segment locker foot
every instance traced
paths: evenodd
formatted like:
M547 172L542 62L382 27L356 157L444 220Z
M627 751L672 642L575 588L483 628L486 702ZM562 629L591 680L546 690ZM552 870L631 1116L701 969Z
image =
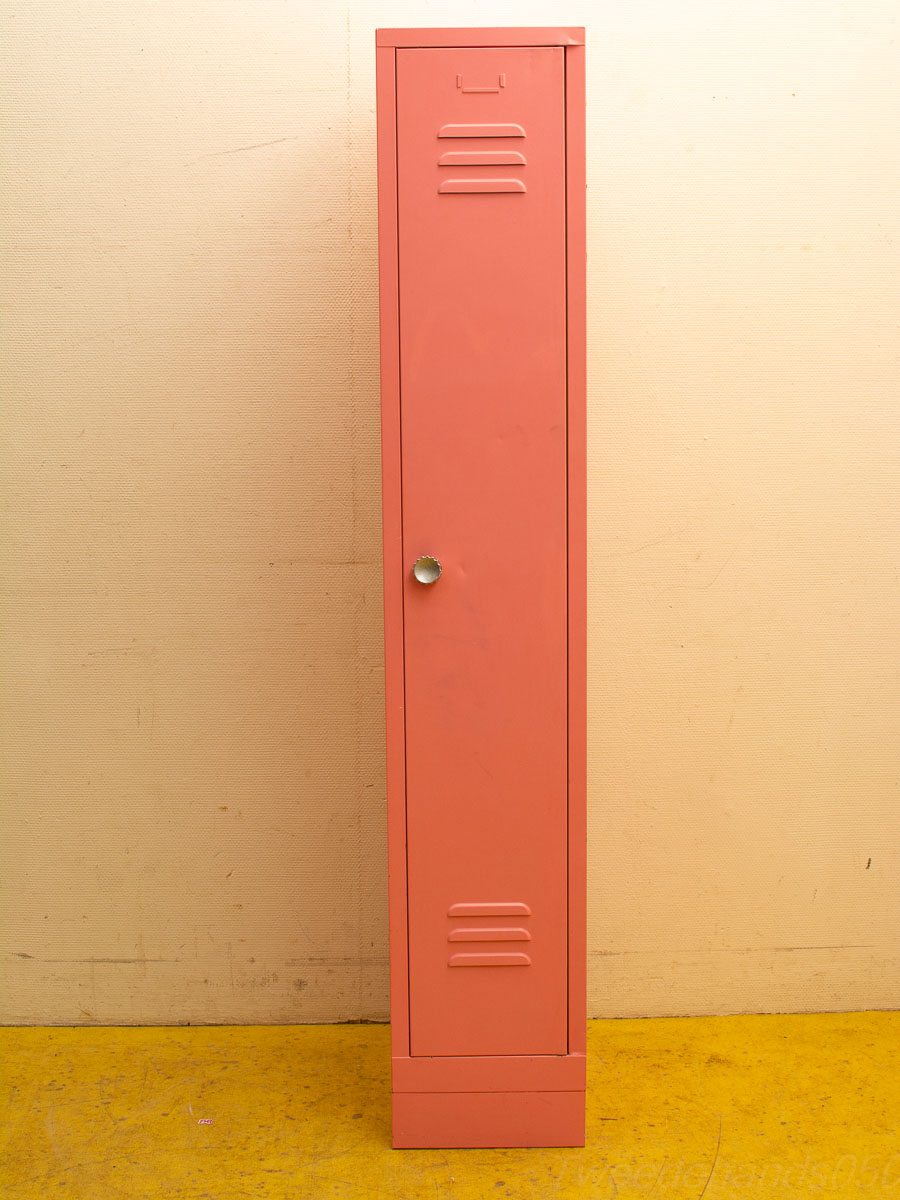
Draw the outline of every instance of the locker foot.
M533 1091L529 1092L488 1092L394 1093L393 1098L393 1147L400 1148L576 1147L584 1145L585 1117L585 1095L583 1091Z

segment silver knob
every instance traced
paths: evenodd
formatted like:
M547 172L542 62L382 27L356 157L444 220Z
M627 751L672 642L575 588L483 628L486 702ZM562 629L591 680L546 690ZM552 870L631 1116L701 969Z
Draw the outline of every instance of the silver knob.
M417 581L423 584L428 585L436 583L442 573L442 568L440 562L432 556L425 555L418 558L413 565L412 572Z

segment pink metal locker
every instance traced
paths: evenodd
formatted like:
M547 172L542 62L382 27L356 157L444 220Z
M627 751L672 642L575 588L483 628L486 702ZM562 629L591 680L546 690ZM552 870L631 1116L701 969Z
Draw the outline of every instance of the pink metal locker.
M396 1147L581 1145L584 1138L585 1024L585 713L584 44L583 29L381 29L377 34L378 153L393 1114Z

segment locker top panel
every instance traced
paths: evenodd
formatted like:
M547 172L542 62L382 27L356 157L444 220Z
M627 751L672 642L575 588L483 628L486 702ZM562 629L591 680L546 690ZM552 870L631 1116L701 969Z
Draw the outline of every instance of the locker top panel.
M376 29L376 46L411 47L518 46L574 46L585 45L585 31L583 27L512 27L508 28L494 27L485 28L470 27L466 28L424 28Z

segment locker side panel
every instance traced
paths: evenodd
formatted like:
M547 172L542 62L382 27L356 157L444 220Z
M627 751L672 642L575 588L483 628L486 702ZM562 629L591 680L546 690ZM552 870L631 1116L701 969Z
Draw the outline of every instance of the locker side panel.
M569 945L569 1053L583 1055L586 1050L586 891L587 688L586 669L587 600L586 261L585 80L585 49L583 43L566 46L567 369L568 625L569 698L568 703Z
M405 756L402 559L402 503L400 442L399 303L397 264L397 186L395 49L391 46L377 46L376 55L380 370L382 454L382 507L384 579L385 720L388 842L391 1034L393 1058L409 1055L405 779Z

